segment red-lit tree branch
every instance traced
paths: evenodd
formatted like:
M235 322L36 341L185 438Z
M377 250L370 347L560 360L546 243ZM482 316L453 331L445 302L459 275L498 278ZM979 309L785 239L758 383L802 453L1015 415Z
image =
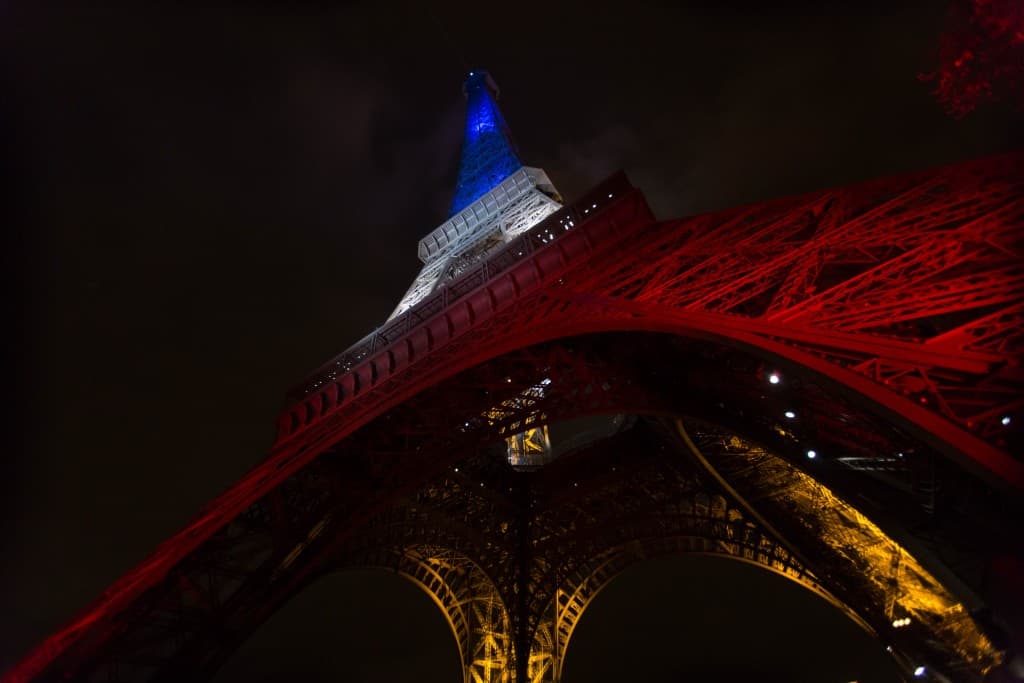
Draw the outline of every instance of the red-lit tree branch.
M922 80L935 82L934 94L952 116L961 118L987 101L1009 100L1019 109L1024 110L1024 3L1019 0L955 0L950 9L947 28L941 39L938 52L939 66L935 71L922 75Z

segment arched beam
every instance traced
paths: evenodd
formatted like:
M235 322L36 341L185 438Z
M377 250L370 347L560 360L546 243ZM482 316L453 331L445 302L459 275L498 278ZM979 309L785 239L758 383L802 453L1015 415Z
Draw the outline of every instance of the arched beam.
M571 639L582 617L599 593L627 570L645 561L668 557L697 556L715 557L743 563L772 573L793 582L829 603L867 633L876 637L875 631L851 609L839 601L808 576L797 576L768 562L739 553L713 539L694 536L675 536L648 542L640 541L632 547L624 546L596 560L594 565L576 575L584 578L573 581L560 588L548 612L536 631L531 651L529 679L531 683L557 683L561 678Z
M493 581L477 563L461 553L441 547L416 546L402 547L384 545L346 558L344 568L381 569L394 572L413 583L428 594L444 615L458 646L464 683L502 683L515 667L515 650L508 610Z
M897 425L997 489L1024 490L1024 463L946 418L865 375L825 359L825 353L866 355L871 358L904 363L911 361L985 376L1000 366L985 354L953 353L881 338L867 340L851 334L789 327L717 313L677 310L610 297L562 290L536 297L542 301L520 307L531 309L531 320L501 325L501 334L469 363L461 363L445 372L439 381L475 364L488 362L515 350L571 337L612 332L667 333L684 338L709 341L754 354L807 375L860 406ZM804 349L817 346L822 353L812 353Z

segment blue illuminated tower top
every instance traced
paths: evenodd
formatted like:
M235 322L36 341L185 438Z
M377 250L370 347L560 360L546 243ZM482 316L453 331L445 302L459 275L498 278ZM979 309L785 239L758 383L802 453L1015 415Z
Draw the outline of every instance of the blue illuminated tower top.
M507 126L496 103L498 89L494 81L486 71L478 70L470 73L463 85L463 91L467 98L467 109L459 170L455 193L449 216L455 215L493 188L523 165L517 155Z

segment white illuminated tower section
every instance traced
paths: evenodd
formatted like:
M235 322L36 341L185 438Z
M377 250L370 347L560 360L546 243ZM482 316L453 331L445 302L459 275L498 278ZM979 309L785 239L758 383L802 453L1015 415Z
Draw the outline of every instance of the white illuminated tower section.
M484 70L470 73L463 86L468 103L456 191L448 219L419 241L418 255L425 265L388 320L396 317L521 233L529 229L561 207L559 195L542 169L524 166L518 158L507 127L496 103L498 89L493 79Z
M496 103L499 91L493 79L484 70L469 73L463 87L467 102L465 127L456 189L448 219L419 241L418 255L425 265L388 320L398 316L520 234L528 230L561 207L560 197L543 169L524 166L518 157L507 126ZM529 469L543 465L552 455L547 425L528 429L507 438L508 460L516 468ZM531 403L542 397L544 387L539 385L526 391L518 400ZM496 406L496 412L513 406Z

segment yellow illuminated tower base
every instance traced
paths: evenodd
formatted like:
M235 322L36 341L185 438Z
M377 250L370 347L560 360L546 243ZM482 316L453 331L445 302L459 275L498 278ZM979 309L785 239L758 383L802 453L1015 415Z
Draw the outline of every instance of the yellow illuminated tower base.
M389 512L347 545L364 550L346 555L353 566L381 566L402 574L426 591L445 614L460 649L464 683L558 683L574 629L596 595L626 568L650 558L693 554L717 556L751 564L789 579L835 606L864 630L876 636L891 623L906 631L922 631L980 672L999 662L999 654L971 619L963 605L905 549L835 493L778 456L717 426L689 420L665 422L653 430L641 423L612 438L591 459L615 463L615 480L602 476L609 470L576 473L567 491L556 470L536 469L527 504L533 517L499 513L500 503L471 483L487 475L487 458L465 463L419 492L406 509ZM423 527L443 509L468 523L483 521L482 534L511 542L474 559L473 542L462 536L443 542L441 529ZM529 458L546 453L546 429L537 426L507 438L508 450ZM855 577L858 585L830 585L809 568L803 553L813 553L817 565ZM763 513L797 522L784 534L770 524ZM439 545L402 545L410 535L422 538L436 536ZM450 530L464 523L448 519L444 526ZM466 506L456 512L452 499ZM849 606L856 596L859 609Z

